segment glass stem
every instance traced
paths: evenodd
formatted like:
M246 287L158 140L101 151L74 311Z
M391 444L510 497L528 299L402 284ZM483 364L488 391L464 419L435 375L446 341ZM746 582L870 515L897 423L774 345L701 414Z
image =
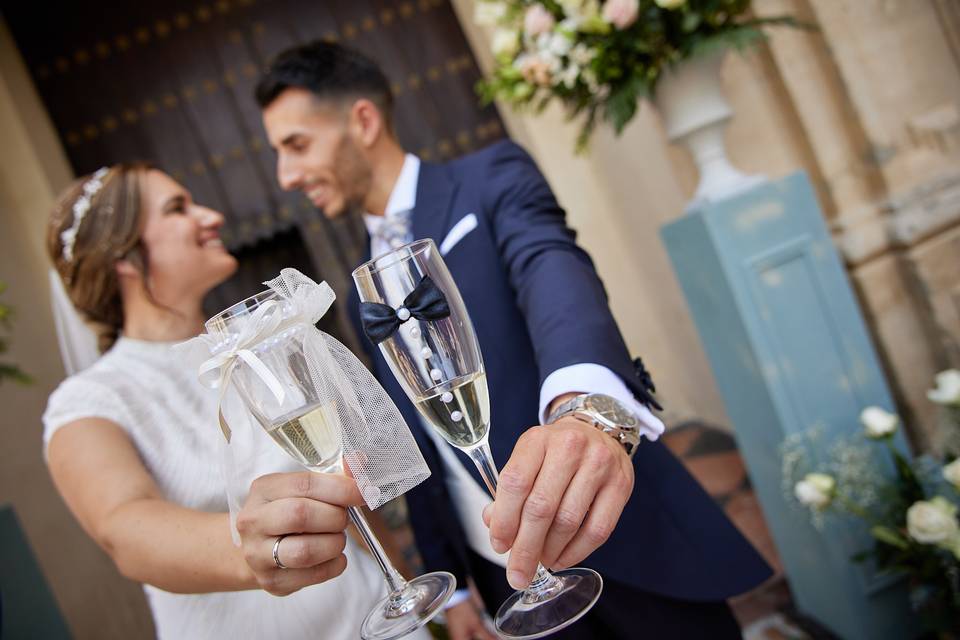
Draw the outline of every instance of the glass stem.
M476 466L490 493L495 499L498 485L498 475L489 446L488 440L485 438L480 444L466 451ZM531 582L525 590L524 599L528 602L531 598L535 601L540 601L546 595L552 595L558 586L558 581L542 564L538 563L536 573Z
M362 511L357 507L348 507L347 511L350 519L356 528L373 555L379 567L390 590L391 597L399 597L407 585L400 573L394 568L385 551L373 532Z

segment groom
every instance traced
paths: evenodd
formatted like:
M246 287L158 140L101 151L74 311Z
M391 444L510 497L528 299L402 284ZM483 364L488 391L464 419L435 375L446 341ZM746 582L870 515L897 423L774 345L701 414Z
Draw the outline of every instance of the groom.
M551 190L527 152L507 140L446 164L429 164L402 150L392 126L390 85L379 68L362 54L335 44L316 42L281 53L261 79L256 92L270 144L277 153L277 177L283 189L300 190L329 218L361 210L370 235L370 253L375 256L414 239L433 237L458 285L473 322L486 367L491 404L490 447L502 470L498 495L491 505L472 464L423 425L376 348L369 348L377 374L407 420L434 475L407 495L416 540L428 570L452 570L462 587L471 575L490 611L532 578L538 561L557 569L581 564L597 569L605 579L604 594L586 617L557 636L573 638L736 638L740 630L724 600L759 585L771 570L667 449L656 441L664 426L654 415L653 385L639 360L633 364L608 308L605 292L588 255L578 247ZM488 637L468 602L454 603L447 612L454 638ZM356 317L357 299L353 295L349 309Z

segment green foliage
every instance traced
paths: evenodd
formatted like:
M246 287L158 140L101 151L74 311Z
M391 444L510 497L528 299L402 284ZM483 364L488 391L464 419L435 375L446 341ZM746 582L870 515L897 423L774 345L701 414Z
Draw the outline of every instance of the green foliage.
M0 362L0 385L5 379L9 379L20 384L30 384L33 380L14 364ZM14 315L13 310L7 305L0 301L0 327L5 332L11 332ZM6 353L9 342L7 337L0 336L0 354ZM0 296L6 291L6 285L0 281Z
M563 104L571 118L582 117L582 127L577 142L578 152L585 148L599 117L619 135L636 114L640 99L652 97L665 70L685 60L725 49L744 50L765 39L763 28L777 26L806 27L790 17L751 18L749 0L686 0L681 6L671 9L661 7L653 0L639 0L636 20L620 29L602 18L603 3L595 0L477 0L481 8L498 7L500 17L495 21L500 34L514 46L495 52L497 63L490 77L480 83L476 89L484 104L498 98L522 110L533 105L540 110L555 99ZM524 13L537 4L549 11L554 23L552 29L536 37L524 32Z

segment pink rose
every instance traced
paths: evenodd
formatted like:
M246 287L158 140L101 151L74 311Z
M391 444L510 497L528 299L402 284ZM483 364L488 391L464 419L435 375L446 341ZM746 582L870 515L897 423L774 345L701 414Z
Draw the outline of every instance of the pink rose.
M638 16L639 4L638 0L608 0L603 4L602 16L605 21L613 25L620 30L626 29L636 21Z
M548 32L554 27L555 23L553 15L541 4L535 4L528 8L524 17L524 31L530 36L535 38L541 34Z
M517 60L516 64L525 80L532 84L542 86L549 86L552 78L552 71L550 63L537 55L525 55Z

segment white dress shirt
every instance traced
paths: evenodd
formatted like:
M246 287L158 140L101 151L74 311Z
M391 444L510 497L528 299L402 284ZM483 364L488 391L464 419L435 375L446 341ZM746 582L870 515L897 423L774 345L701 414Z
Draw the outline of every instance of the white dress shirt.
M600 364L582 363L561 368L548 374L540 390L539 403L539 415L541 423L545 422L548 409L554 399L567 393L602 393L615 398L633 409L640 421L642 434L655 441L664 431L664 425L647 407L638 402L620 377ZM481 517L483 508L492 501L485 488L478 484L459 460L449 445L429 424L424 427L436 443L446 470L447 489L458 513L468 544L478 555L501 566L506 566L508 554L498 554L491 548L488 530ZM396 219L414 209L421 160L412 154L407 154L396 183L388 199L383 217L364 213L364 220L371 237L371 257L376 257L393 250L387 241L375 234L379 225ZM468 595L467 589L459 590L446 606L450 607L460 602ZM448 244L441 241L440 246Z

